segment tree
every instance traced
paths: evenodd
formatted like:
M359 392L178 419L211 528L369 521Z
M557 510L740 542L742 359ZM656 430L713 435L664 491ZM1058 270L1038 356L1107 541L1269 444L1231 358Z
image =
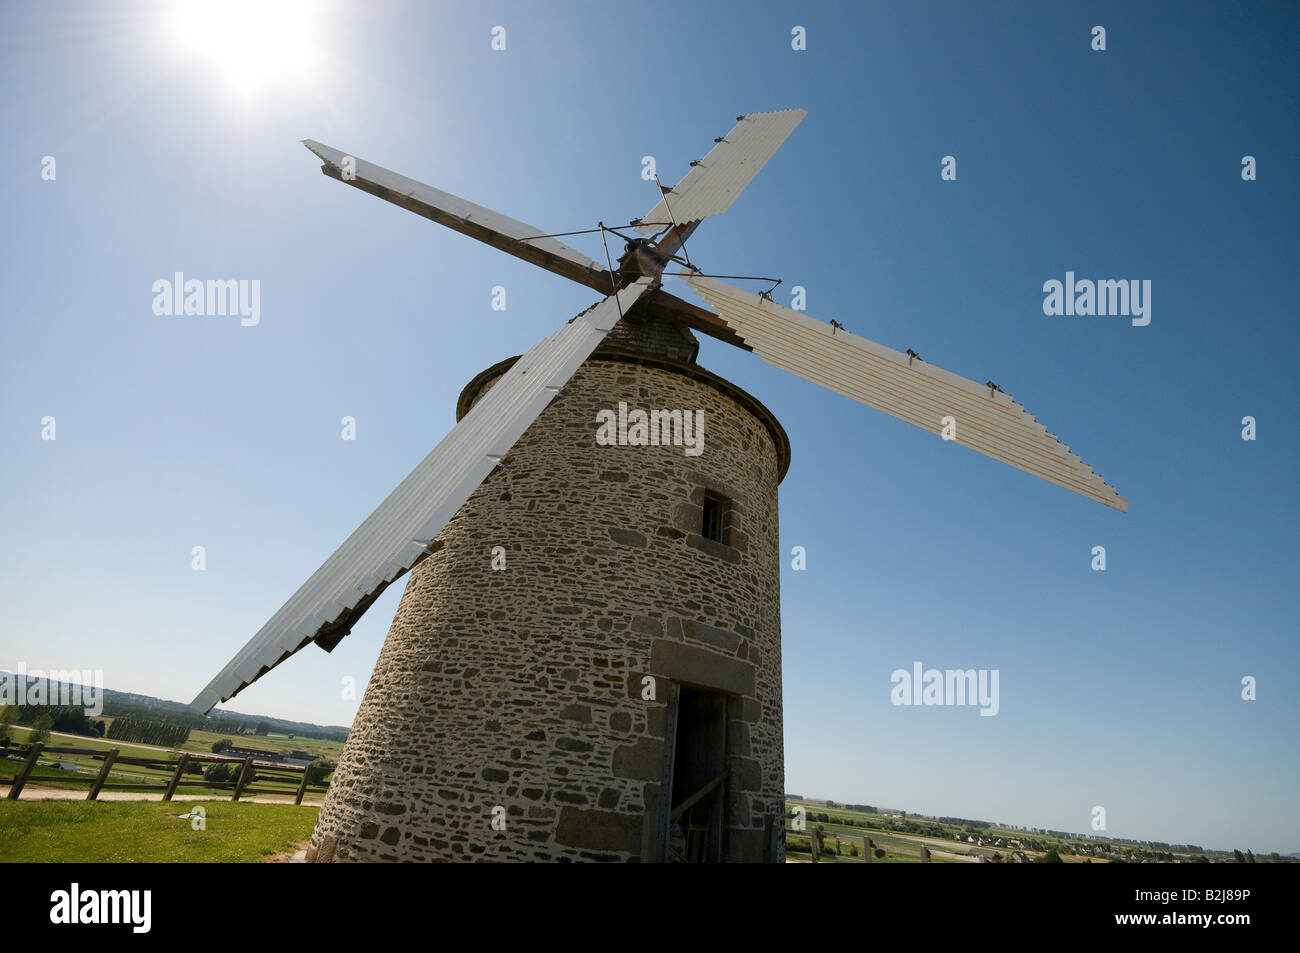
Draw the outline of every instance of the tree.
M873 852L875 858L879 859L883 859L886 855L885 849L876 847Z
M1234 849L1233 854L1234 854L1234 858L1237 863L1244 863L1245 859L1242 853L1239 849Z
M1039 859L1038 863L1063 863L1063 862L1056 848L1051 848L1043 857Z
M323 758L318 758L306 766L307 784L321 784L336 767L335 763Z
M44 743L48 741L50 736L50 730L52 723L52 718L47 712L38 717L34 723L28 739L30 743Z
M209 766L203 773L204 779L213 782L225 782L231 780L230 775L230 768L239 766L223 762L218 762Z
M10 736L10 725L17 724L19 717L19 711L17 707L12 705L0 706L0 741L7 741Z
M232 740L228 738L222 738L210 746L213 753L220 753L231 748L233 744Z
M257 724L254 730L254 734L264 736L269 734L272 727L268 722L262 721Z

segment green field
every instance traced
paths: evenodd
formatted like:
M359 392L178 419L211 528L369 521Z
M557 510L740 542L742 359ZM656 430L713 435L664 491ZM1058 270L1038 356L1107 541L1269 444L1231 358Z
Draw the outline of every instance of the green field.
M284 734L252 735L235 736L196 729L191 731L189 738L181 750L199 753L211 753L211 745L224 738L228 738L237 744L263 750L281 751L302 750L316 757L321 757L337 762L344 746L343 742L295 736L291 738Z
M152 802L17 801L0 800L0 862L80 862L103 863L144 862L260 862L269 855L297 850L311 835L319 809L307 806L232 803L223 800L203 804L207 829L195 831L190 820L178 818L196 805Z

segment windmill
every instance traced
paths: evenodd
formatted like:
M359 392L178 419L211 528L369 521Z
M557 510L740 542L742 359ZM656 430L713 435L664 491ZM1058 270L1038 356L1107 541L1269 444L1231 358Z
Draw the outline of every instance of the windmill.
M803 109L745 115L673 188L660 187L661 200L644 216L619 229L599 224L602 241L610 234L625 240L623 255L603 264L533 227L312 140L303 144L321 160L324 174L595 290L606 297L522 355L444 438L194 699L191 707L204 714L310 643L331 651L383 591L438 548L439 535L480 485L502 466L518 440L547 409L621 319L653 317L755 353L767 363L1105 505L1125 511L1128 503L995 383L980 384L934 366L910 350L903 354L776 303L769 294L743 291L697 269L686 253L686 241L705 218L724 213L805 116ZM689 801L670 794L672 733L669 729L662 810L654 826L661 857L672 810ZM713 310L697 306L662 289L662 278L679 274ZM702 794L720 789L720 774Z

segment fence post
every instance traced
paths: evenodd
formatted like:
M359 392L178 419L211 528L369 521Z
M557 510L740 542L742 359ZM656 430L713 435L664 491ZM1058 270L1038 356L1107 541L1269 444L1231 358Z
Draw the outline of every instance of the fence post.
M301 805L308 783L308 766L304 766L302 770L303 777L296 794L295 805Z
M39 742L35 742L30 747L28 755L13 782L8 793L8 800L18 800L21 792L36 763L38 756L44 745Z
M930 852L925 844L921 844L920 851L920 860L922 863L926 863L930 862Z
M99 773L92 784L86 800L96 800L104 785L108 776L112 766L120 752L120 748L111 748L105 756L103 764Z
M167 787L163 796L163 801L171 801L180 779L185 768L189 757L188 753L181 753L177 763L176 769Z
M248 756L244 761L243 766L232 796L232 801L238 801L241 793L246 785L248 778L252 772L252 756Z
M820 856L819 841L817 829L813 828L810 832L810 846L813 863L818 863Z
M872 863L872 843L869 835L863 835L864 853L865 862Z

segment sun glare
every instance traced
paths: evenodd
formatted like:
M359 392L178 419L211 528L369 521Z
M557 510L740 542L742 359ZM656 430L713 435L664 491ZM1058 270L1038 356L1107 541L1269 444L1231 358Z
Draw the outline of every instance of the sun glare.
M304 0L177 0L173 19L173 36L187 53L205 59L231 83L245 89L304 76L311 63L313 53L312 34L314 23L312 5Z

